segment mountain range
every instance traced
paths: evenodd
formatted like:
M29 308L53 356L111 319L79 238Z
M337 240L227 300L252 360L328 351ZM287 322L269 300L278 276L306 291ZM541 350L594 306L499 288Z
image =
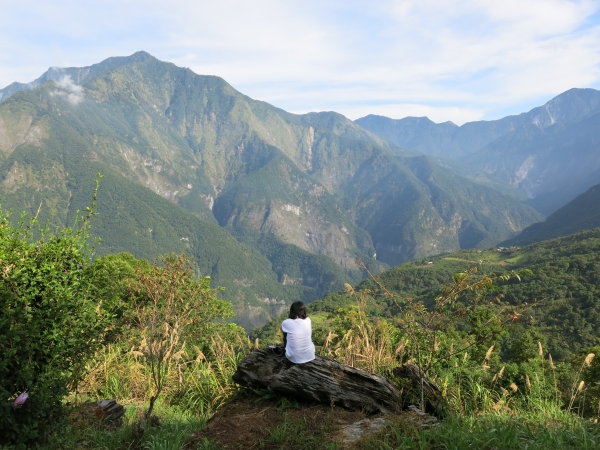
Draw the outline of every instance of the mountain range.
M512 237L545 217L531 206L544 195L553 197L546 187L524 204L524 184L511 182L508 162L494 172L476 158L481 151L500 152L498 143L511 139L523 142L527 120L512 119L492 127L443 124L427 125L426 129L472 130L460 138L437 132L413 131L412 142L394 139L362 120L352 122L334 111L296 115L243 95L218 76L203 76L140 52L131 56L111 58L90 67L51 69L29 85L15 83L0 91L0 192L3 208L34 213L42 202L41 217L59 225L71 223L76 212L90 202L96 172L104 173L98 197L98 216L94 216L93 233L101 239L96 254L126 251L151 260L162 253L186 251L195 259L201 272L227 288L223 295L233 303L239 323L250 329L278 315L292 300L312 301L366 275L354 264L357 256L375 273L408 260L474 247L487 248ZM533 158L534 164L550 164L561 150L593 143L594 91L576 91L584 106L562 107L562 114L538 112L540 137L529 139L530 148L545 148L546 154ZM443 147L412 145L420 139L423 143L457 141L453 154L444 154ZM574 193L595 173L589 163L585 173L571 187ZM566 130L583 130L579 141L568 140Z
M526 196L529 204L545 215L550 214L600 181L600 92L593 89L571 89L554 98L542 106L516 116L509 116L498 120L469 122L459 127L450 122L436 124L425 117L410 117L398 120L372 115L357 119L357 123L396 144L435 157L437 162L463 165L479 173L484 173L495 182L512 187Z

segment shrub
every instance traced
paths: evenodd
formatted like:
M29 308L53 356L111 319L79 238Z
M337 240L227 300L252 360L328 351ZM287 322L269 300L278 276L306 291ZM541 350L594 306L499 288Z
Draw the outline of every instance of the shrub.
M51 232L48 227L41 227L36 217L26 221L24 214L17 225L10 223L10 214L0 210L0 343L0 443L30 448L45 439L50 431L65 417L63 398L82 375L85 362L99 344L109 324L109 318L101 306L88 296L88 279L83 275L90 258L90 250L86 244L90 218L93 213L93 203L86 216L76 220L74 227ZM14 399L25 391L30 395L23 405L14 407Z
M217 298L219 288L211 289L209 276L195 278L192 264L185 253L178 256L169 255L156 262L149 268L136 268L136 277L131 284L131 301L133 305L132 322L135 326L132 337L139 354L143 356L150 367L151 377L154 392L150 399L148 408L135 429L136 438L141 439L148 419L151 417L155 402L169 381L169 372L172 362L186 359L186 342L200 343L208 330L218 330L219 319L232 316L231 304Z

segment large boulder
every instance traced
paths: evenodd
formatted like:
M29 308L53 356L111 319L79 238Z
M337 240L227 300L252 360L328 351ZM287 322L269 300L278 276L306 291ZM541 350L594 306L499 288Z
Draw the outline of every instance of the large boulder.
M233 379L237 384L266 388L303 400L335 405L354 410L361 410L370 414L394 412L400 409L401 403L398 391L384 377L345 365L328 358L317 356L314 360L304 364L294 364L285 357L282 348L276 347L253 351L239 363Z

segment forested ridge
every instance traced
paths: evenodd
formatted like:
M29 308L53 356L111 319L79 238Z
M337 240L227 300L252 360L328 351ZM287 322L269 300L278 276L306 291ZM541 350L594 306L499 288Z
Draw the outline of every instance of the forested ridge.
M530 226L523 230L519 235L500 244L506 246L521 246L562 236L568 235L600 226L600 210L597 205L600 205L600 184L592 187L578 196L570 202L553 213L543 222L537 223Z
M465 250L437 257L407 262L360 283L354 289L358 291L367 289L370 293L366 311L373 317L393 317L398 311L392 299L382 294L382 286L399 297L420 299L431 305L444 286L451 280L453 274L475 267L482 273L499 275L526 268L532 271L530 275L499 284L493 295L499 295L501 304L514 306L519 318L512 323L507 342L528 330L539 332L547 340L548 350L556 360L567 359L582 350L600 344L600 228L542 242L525 247L496 247L486 250ZM310 310L315 314L323 316L354 304L355 299L344 291L328 295L310 305ZM270 324L253 332L253 336L270 339L277 327L277 320ZM526 303L527 308L521 311L517 308Z

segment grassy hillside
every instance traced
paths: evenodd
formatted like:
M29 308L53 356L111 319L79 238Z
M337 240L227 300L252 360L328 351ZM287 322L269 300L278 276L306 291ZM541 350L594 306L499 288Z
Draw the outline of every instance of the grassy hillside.
M407 262L376 276L378 282L400 298L416 298L430 304L452 278L453 274L475 267L482 273L501 274L524 268L530 269L534 273L519 280L500 284L498 293L502 296L502 304L516 306L526 302L528 306L511 326L511 333L504 342L505 357L511 357L508 353L511 342L527 330L540 331L547 341L547 350L558 360L568 359L585 348L600 345L600 228L569 236L542 242L521 248L477 250L461 251L438 257ZM371 279L366 279L357 286L356 290L369 289L372 294L366 310L373 317L391 317L397 312L395 304L389 297L383 296L378 283ZM356 303L355 297L342 292L326 296L310 305L311 314L322 320L340 308L346 308ZM275 322L255 331L254 335L271 341L284 315Z

